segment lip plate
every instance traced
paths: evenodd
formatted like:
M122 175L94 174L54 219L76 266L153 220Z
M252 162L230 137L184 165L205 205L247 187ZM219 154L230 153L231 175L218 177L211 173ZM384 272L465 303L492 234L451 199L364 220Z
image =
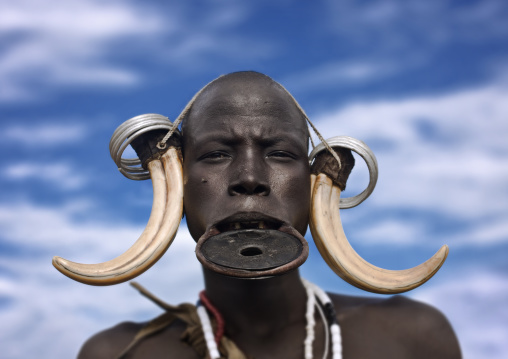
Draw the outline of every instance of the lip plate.
M209 261L221 266L235 269L254 270L266 270L282 266L298 258L302 251L302 243L295 237L281 231L266 229L246 229L224 232L209 238L201 247L201 251L204 257Z
M210 226L200 238L197 243L195 252L198 259L205 268L214 272L225 275L240 278L261 278L279 275L286 273L297 268L305 262L308 256L309 252L308 244L304 237L293 227L287 223L276 218L257 212L242 212L226 217ZM291 261L278 267L261 270L248 270L240 268L235 268L223 266L215 263L207 259L203 254L202 247L210 238L221 233L217 227L224 223L236 222L238 221L271 221L277 223L281 223L281 225L277 230L293 236L301 243L301 251L298 257Z

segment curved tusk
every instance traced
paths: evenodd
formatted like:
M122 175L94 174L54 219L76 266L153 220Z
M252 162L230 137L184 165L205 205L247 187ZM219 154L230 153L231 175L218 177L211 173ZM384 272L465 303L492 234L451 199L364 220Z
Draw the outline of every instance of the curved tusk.
M153 265L165 252L171 244L177 232L183 211L183 186L182 165L177 150L172 146L168 151L161 156L161 160L152 160L147 166L149 170L153 185L154 196L151 215L144 231L135 243L123 254L109 261L97 264L83 264L69 261L57 256L53 257L53 264L57 270L72 279L90 285L112 285L129 280L141 274Z
M437 272L444 262L448 253L448 245L442 246L437 253L425 262L415 267L404 270L388 270L377 267L367 262L356 253L347 240L341 223L339 206L341 190L332 184L332 180L324 174L319 174L316 178L310 179L313 184L310 225L311 231L317 247L325 261L334 272L347 282L361 289L375 293L390 294L401 293L415 288L426 282Z

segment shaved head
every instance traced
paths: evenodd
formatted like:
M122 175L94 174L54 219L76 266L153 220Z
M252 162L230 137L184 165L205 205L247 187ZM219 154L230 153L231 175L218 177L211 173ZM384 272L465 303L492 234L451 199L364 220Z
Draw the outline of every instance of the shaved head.
M290 94L278 83L268 76L254 71L242 71L228 74L220 77L206 86L196 99L190 110L182 121L182 133L185 141L185 134L193 128L194 119L202 118L203 114L220 116L226 114L242 116L255 116L260 113L268 113L276 118L284 118L301 119L302 134L308 142L309 135L305 117ZM236 106L231 106L232 102Z

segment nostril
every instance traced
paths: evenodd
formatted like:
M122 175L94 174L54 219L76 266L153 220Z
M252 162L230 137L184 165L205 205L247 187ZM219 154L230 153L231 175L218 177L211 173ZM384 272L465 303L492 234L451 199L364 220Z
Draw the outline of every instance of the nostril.
M243 186L239 185L238 185L231 187L232 192L236 194L245 194L247 193L247 189Z
M267 186L262 185L258 185L254 190L254 194L259 195L267 195L269 192L269 190Z
M268 186L260 184L259 185L251 186L247 185L249 184L242 183L244 184L239 184L231 186L229 189L229 193L232 195L259 195L263 196L264 195L268 195L270 191Z
M241 250L240 253L243 256L255 256L263 254L262 250L260 248L256 247L248 247Z

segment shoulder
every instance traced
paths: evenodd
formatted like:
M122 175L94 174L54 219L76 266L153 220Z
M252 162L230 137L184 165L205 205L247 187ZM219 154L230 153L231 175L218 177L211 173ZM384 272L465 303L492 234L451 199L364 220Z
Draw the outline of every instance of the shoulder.
M113 327L100 332L96 334L87 340L82 347L78 355L78 359L107 359L116 358L130 343L134 338L138 331L145 325L141 323L123 322Z
M368 338L370 347L374 350L383 349L393 358L397 357L426 358L430 357L437 358L461 358L458 342L452 328L445 316L434 307L399 295L386 298L373 297L372 298L330 295L335 305L339 322L343 328L343 336L353 343L357 343ZM365 335L360 338L358 333Z
M197 357L196 352L189 346L181 341L180 338L186 327L182 322L176 320L167 327L148 336L135 345L122 359L151 358L151 359L166 358L192 359ZM145 327L146 323L123 322L113 327L96 334L86 341L82 347L77 359L116 359L133 341L141 329Z

